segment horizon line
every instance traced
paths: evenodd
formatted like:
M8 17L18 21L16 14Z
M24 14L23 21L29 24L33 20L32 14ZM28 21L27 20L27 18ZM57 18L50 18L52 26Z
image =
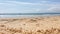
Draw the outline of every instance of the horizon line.
M60 13L0 13L0 15L38 15L49 14L60 14Z

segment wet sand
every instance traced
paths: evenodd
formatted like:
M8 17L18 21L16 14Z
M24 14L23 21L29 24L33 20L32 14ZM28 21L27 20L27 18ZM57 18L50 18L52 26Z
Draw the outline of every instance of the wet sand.
M0 34L60 34L60 16L48 16L46 17L37 17L25 18L0 18Z

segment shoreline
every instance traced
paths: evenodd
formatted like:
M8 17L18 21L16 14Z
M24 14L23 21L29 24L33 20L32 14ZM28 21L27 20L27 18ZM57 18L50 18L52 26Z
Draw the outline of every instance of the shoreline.
M43 17L59 17L60 15L30 15L26 16L21 16L11 17L13 16L9 17L6 17L0 16L0 19L7 18L13 18L11 19L15 18L13 19L17 18L15 19L24 18L32 18Z

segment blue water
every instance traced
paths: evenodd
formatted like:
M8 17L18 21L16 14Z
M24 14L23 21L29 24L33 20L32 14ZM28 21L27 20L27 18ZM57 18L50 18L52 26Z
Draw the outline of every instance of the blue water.
M11 18L9 17L13 18L16 17L14 18L23 17L34 17L45 16L60 16L60 13L15 13L17 14L13 13L9 13L11 14L7 13L5 14L0 14L0 18Z

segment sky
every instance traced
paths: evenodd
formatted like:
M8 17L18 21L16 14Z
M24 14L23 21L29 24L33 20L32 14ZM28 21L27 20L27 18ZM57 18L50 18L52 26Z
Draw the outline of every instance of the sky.
M54 13L60 13L60 0L0 0L0 13L51 13L49 12Z

